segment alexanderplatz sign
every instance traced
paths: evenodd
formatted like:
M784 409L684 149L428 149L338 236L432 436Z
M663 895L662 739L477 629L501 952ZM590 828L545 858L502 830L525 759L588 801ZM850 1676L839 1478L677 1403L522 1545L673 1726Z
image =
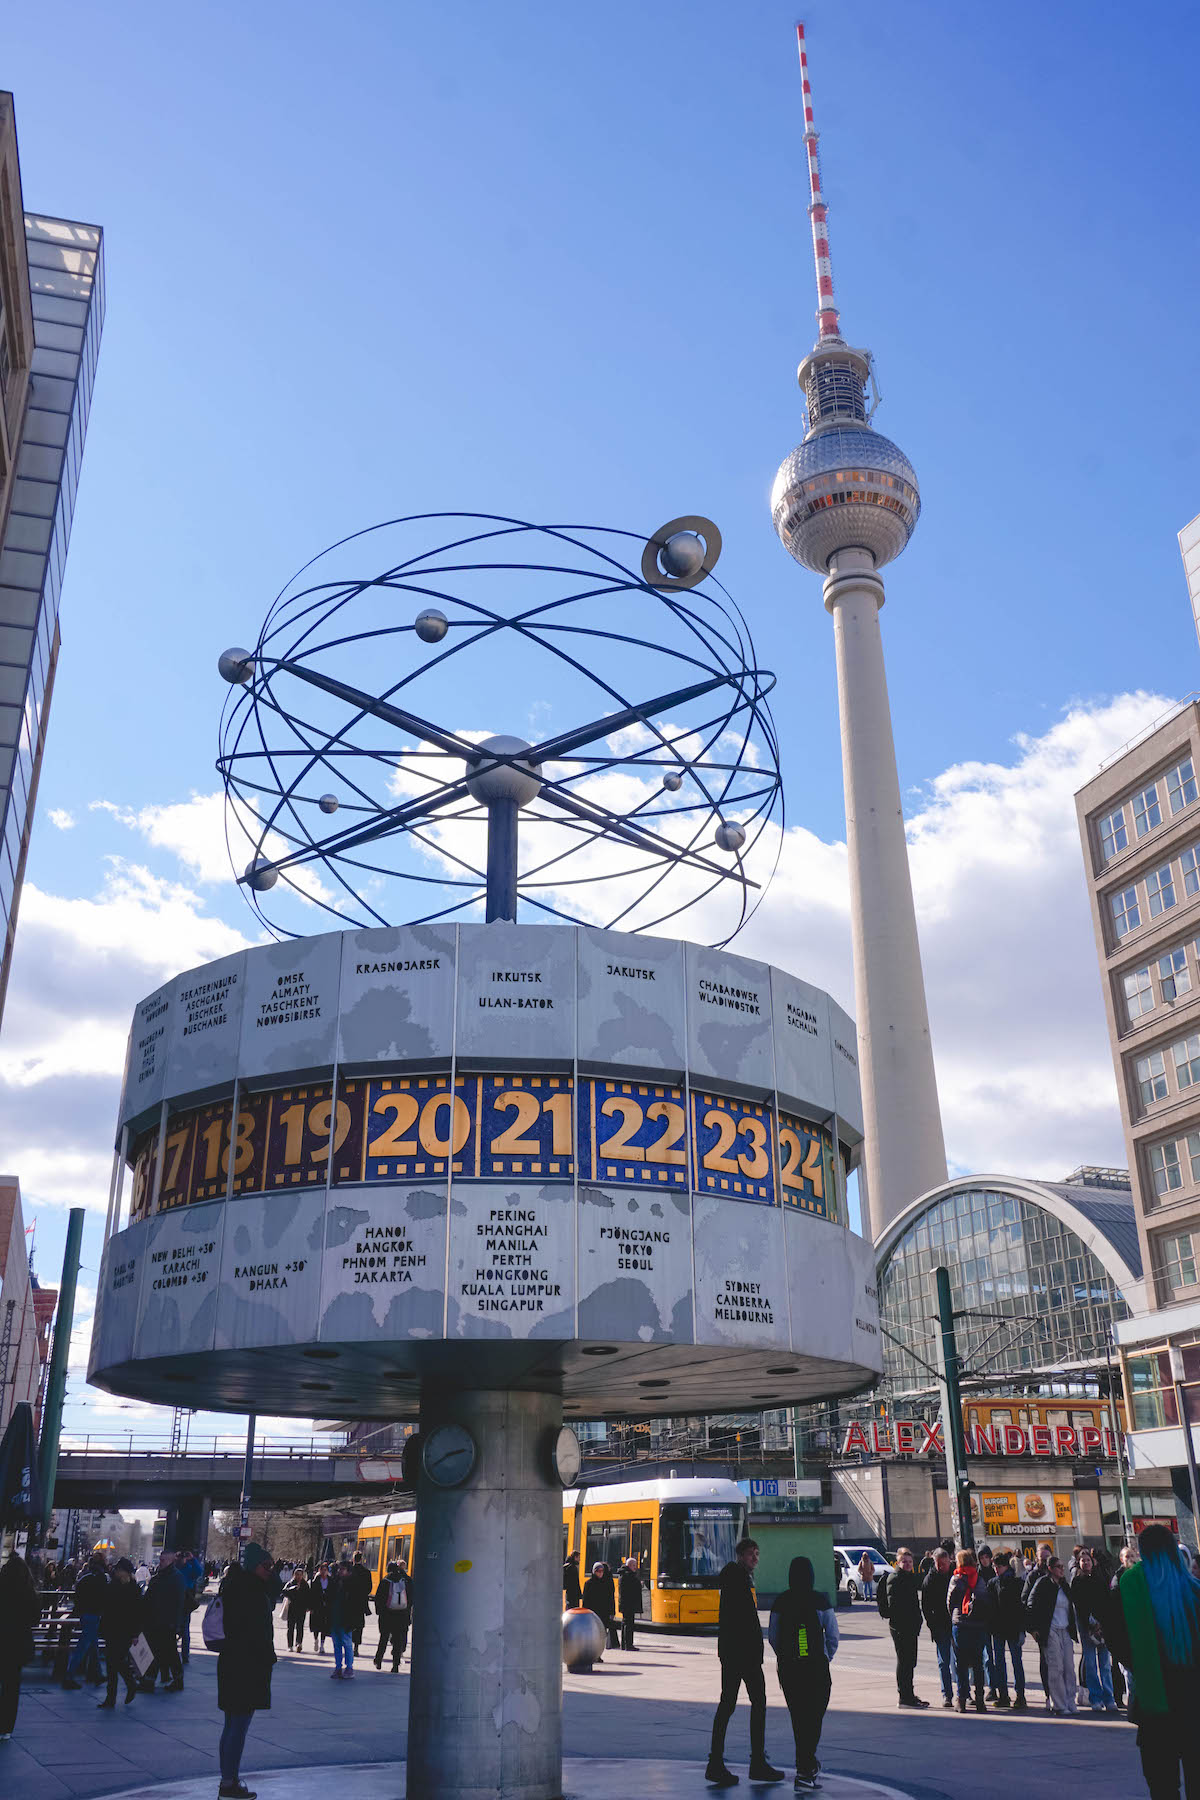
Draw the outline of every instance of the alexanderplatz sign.
M1025 1427L1011 1425L975 1426L964 1430L967 1453L974 1456L1066 1458L1085 1457L1116 1458L1116 1437L1110 1428L1033 1425ZM931 1425L914 1419L851 1424L844 1433L842 1455L858 1453L880 1456L908 1455L945 1456L942 1422Z

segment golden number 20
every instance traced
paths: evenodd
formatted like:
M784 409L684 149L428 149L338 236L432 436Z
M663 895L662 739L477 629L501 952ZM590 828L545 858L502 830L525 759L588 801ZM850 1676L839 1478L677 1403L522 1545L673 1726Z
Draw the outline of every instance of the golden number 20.
M467 1140L470 1130L470 1119L467 1107L460 1096L443 1092L432 1095L422 1107L416 1097L407 1092L382 1094L374 1103L372 1111L381 1115L393 1113L392 1122L380 1135L369 1142L367 1152L369 1158L413 1157L418 1154L418 1140L404 1135L417 1123L421 1151L428 1155L443 1157L460 1152ZM445 1108L451 1108L452 1121L449 1139L438 1136L438 1113ZM339 1102L339 1144L343 1135L341 1131L342 1106ZM350 1112L346 1109L348 1129Z

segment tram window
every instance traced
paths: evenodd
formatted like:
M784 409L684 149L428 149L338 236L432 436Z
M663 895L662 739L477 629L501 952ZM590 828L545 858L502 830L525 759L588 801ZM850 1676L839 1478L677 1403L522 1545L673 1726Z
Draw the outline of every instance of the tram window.
M587 1569L589 1573L596 1562L604 1562L614 1574L629 1552L630 1525L628 1521L595 1521L587 1527Z
M1012 1424L1012 1414L1011 1409L992 1407L991 1412L991 1423L993 1427Z
M378 1572L381 1542L380 1538L373 1537L363 1539L360 1546L366 1567L373 1573Z
M651 1541L652 1527L649 1521L634 1521L631 1527L630 1554L637 1559L639 1573L645 1578L649 1578L651 1574Z
M385 1566L395 1563L399 1541L399 1537L394 1534L388 1537L387 1551L385 1559Z
M1066 1409L1047 1409L1046 1416L1046 1422L1048 1426L1054 1427L1060 1425L1065 1427L1068 1423L1068 1414Z
M411 1533L402 1536L400 1540L398 1561L402 1564L406 1571L411 1570L411 1554L413 1538Z
M659 1580L682 1581L706 1578L714 1584L725 1564L733 1560L744 1517L743 1508L733 1504L694 1505L663 1503L660 1516Z
M1077 1431L1086 1428L1096 1428L1096 1418L1092 1411L1086 1411L1072 1410L1071 1415L1071 1423Z

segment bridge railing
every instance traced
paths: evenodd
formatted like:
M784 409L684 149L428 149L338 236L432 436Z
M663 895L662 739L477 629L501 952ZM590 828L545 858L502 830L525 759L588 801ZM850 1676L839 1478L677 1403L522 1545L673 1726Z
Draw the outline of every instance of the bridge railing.
M60 1461L68 1461L73 1456L100 1456L187 1459L245 1457L245 1433L187 1434L174 1444L169 1434L153 1431L114 1432L64 1433L60 1448ZM341 1434L331 1433L298 1438L266 1435L255 1442L254 1463L273 1463L302 1460L321 1460L355 1454Z

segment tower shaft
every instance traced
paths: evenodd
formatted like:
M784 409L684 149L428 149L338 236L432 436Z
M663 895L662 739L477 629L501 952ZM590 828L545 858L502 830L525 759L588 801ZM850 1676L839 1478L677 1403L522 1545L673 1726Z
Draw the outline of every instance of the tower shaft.
M913 1199L946 1180L947 1170L893 737L879 617L885 588L869 551L848 548L832 556L823 594L834 625L850 883L855 1004L864 1115L864 1163L872 1240Z

